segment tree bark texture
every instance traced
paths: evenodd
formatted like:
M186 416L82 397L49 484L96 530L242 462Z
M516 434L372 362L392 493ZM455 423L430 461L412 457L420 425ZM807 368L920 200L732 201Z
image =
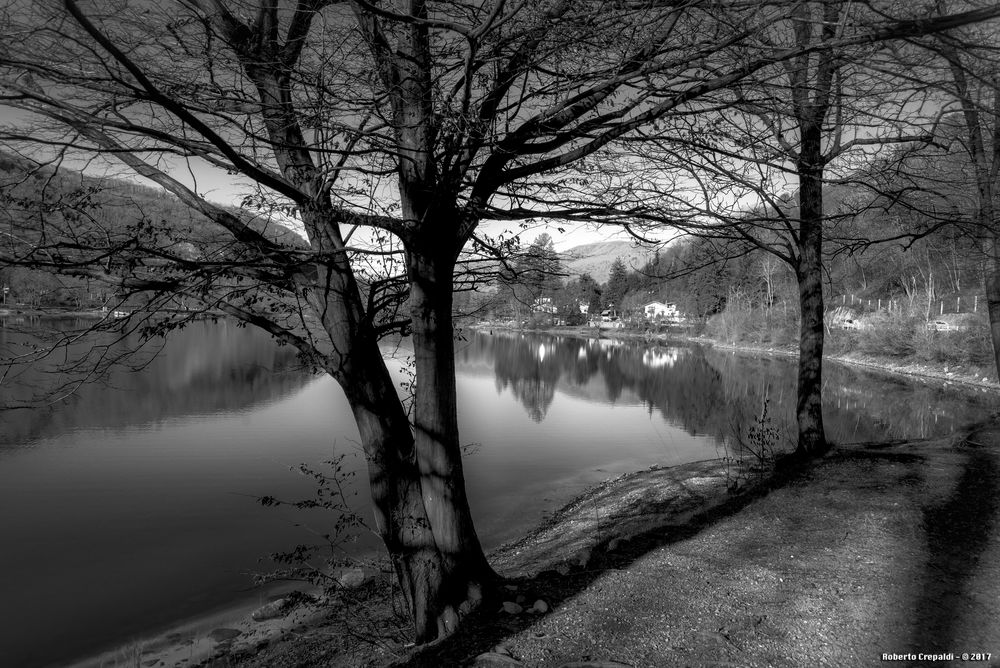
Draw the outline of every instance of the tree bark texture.
M797 275L801 314L797 412L798 438L797 453L804 455L814 455L822 452L827 448L822 411L822 359L824 343L824 306L822 288L823 195L823 167L821 149L822 132L818 123L804 122L802 126L802 141L797 167L799 179L799 222Z
M437 595L442 564L422 499L419 470L416 464L413 437L409 424L373 339L374 355L371 351L357 355L367 361L355 365L356 373L344 378L343 386L359 429L362 444L365 450L377 529L388 551L407 606L417 627L426 626L428 614Z
M970 156L976 181L977 199L976 223L983 238L984 266L983 279L996 371L1000 376L1000 241L996 224L995 179L1000 170L1000 152L994 140L989 148L983 134L987 132L995 138L1000 130L1000 82L994 74L991 78L993 102L991 113L984 112L982 106L976 102L967 67L957 49L948 43L941 49L949 62L955 94L961 106L967 139L967 149ZM973 81L980 80L985 84L982 77L971 77Z
M985 254L984 290L988 307L988 313L992 344L993 348L995 369L1000 377L1000 242L997 237L997 233L993 219L991 206L989 211L984 214L989 216L987 223L988 227L983 241Z
M377 527L390 556L414 623L416 641L423 643L451 633L457 625L459 606L466 600L481 595L480 589L469 593L472 581L466 574L475 573L477 587L483 573L492 574L474 532L464 490L460 459L450 467L438 465L447 495L427 491L436 478L429 479L421 452L430 450L425 432L445 432L450 454L460 458L455 400L453 346L451 335L451 276L443 283L447 298L441 307L446 315L443 331L435 326L441 315L437 309L427 309L427 314L414 312L414 329L422 335L414 337L419 382L417 395L424 384L431 388L431 399L441 396L443 401L417 400L415 432L400 400L379 349L372 323L364 312L356 279L347 259L337 226L309 220L307 224L316 231L312 238L313 249L332 259L317 265L316 287L310 291L310 300L333 344L327 370L344 389L357 423L367 460ZM448 363L428 368L426 359L441 354ZM437 353L437 338L444 339L443 349ZM425 383L423 374L431 374Z
M407 251L407 260L411 286L410 299L417 384L413 412L415 445L424 505L442 563L441 581L430 613L437 621L436 627L417 628L418 643L452 632L460 613L477 604L492 588L497 578L486 559L473 523L466 493L458 429L452 312L454 259L448 243L434 249L421 247Z

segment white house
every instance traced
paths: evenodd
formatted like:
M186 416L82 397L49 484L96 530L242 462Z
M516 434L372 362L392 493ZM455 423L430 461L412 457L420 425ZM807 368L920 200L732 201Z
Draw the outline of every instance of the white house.
M557 308L553 303L551 298L547 297L542 297L535 300L532 305L532 311L550 314L554 314L557 312Z
M658 318L677 318L679 313L675 303L666 303L655 301L643 305L643 312L646 318L650 320Z

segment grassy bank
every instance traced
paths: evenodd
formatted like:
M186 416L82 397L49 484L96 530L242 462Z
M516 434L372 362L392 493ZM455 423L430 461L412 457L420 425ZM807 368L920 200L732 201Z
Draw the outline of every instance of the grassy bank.
M938 318L927 319L926 315L901 308L866 312L841 307L827 312L825 348L826 357L844 362L908 374L934 377L980 385L998 385L987 319L983 313L946 314ZM779 309L762 309L750 310L728 309L706 321L703 335L717 344L749 349L779 350L797 354L799 322L796 315Z

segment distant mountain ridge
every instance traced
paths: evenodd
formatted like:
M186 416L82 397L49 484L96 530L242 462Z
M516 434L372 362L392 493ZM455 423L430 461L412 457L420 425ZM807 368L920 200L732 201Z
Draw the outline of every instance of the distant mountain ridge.
M566 280L574 280L584 273L589 273L599 284L608 281L610 269L616 258L620 257L629 270L635 270L644 266L655 254L655 250L635 246L631 241L607 241L578 245L559 254L566 274Z

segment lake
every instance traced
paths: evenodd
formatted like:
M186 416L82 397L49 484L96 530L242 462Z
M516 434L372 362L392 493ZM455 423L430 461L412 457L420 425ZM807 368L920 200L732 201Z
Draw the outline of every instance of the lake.
M0 586L4 608L0 645L4 664L26 667L64 664L242 601L266 599L266 593L251 588L251 573L270 570L267 556L325 531L330 519L285 508L264 508L255 500L264 494L292 500L310 497L313 485L295 469L344 455L347 470L364 471L355 429L343 394L331 379L299 368L292 352L257 331L223 321L195 323L122 366L111 366L103 378L77 387L59 370L62 358L48 358L0 382L3 403L36 400L58 390L44 407L4 410L0 428ZM755 357L709 349L505 332L465 332L457 343L458 396L470 502L486 549L519 536L591 484L630 471L716 457L739 446L734 434L760 416L767 397L767 419L790 439L794 394L794 360ZM825 412L830 439L844 442L942 435L991 413L995 396L829 364L825 376ZM80 323L31 321L0 327L0 348L5 356L28 350L32 327L66 331ZM361 475L347 480L346 492L359 513L368 518L366 482ZM405 382L407 341L384 345L397 381ZM109 356L139 343L135 334L104 349ZM373 537L364 535L350 548L360 553L379 548Z

